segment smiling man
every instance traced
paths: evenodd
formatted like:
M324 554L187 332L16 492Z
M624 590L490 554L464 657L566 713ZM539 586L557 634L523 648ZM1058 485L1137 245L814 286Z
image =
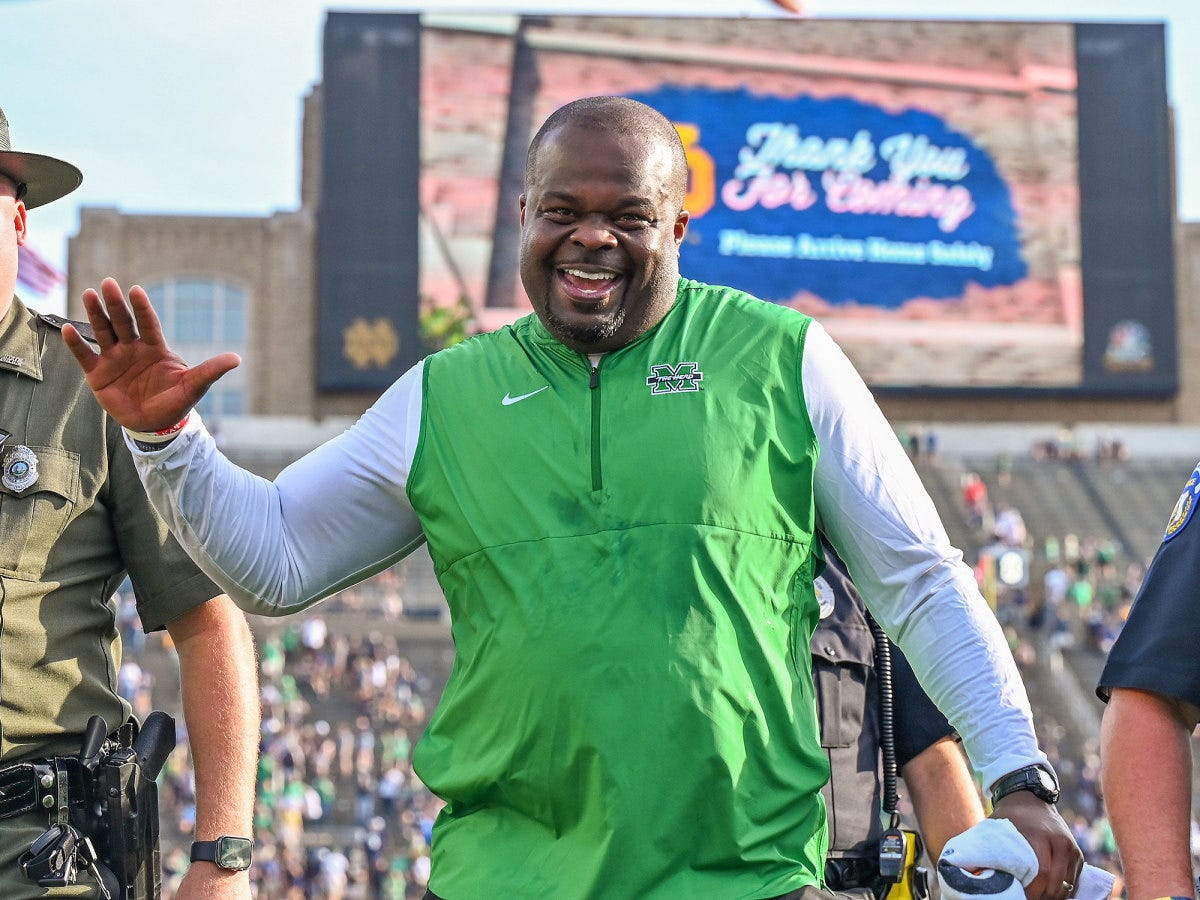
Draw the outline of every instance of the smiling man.
M622 97L577 100L552 114L532 141L521 208L521 275L536 314L432 356L404 375L349 431L265 482L222 458L191 406L238 358L227 353L191 369L166 347L148 296L108 281L83 296L101 351L64 332L100 401L128 430L148 492L200 565L248 610L273 615L295 612L390 564L425 539L451 609L457 662L413 763L421 779L447 803L434 829L430 898L749 899L819 895L827 840L821 789L829 769L818 742L808 647L816 618L817 516L871 603L961 735L986 785L998 785L995 815L1013 820L1040 858L1031 898L1061 900L1071 894L1082 859L1054 807L1030 790L1052 776L1037 746L1024 690L1003 637L894 434L845 356L812 319L733 290L679 278L678 250L687 228L685 156L673 125L653 109Z

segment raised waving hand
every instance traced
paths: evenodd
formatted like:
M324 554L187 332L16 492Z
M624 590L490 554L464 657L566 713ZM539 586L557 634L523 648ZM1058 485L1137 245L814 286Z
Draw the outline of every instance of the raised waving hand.
M128 299L114 278L105 278L99 292L90 288L83 293L82 299L99 348L99 353L69 324L62 328L63 338L83 369L87 381L102 407L121 425L134 431L151 432L169 428L179 422L220 377L241 363L236 353L223 353L192 367L170 349L164 338L159 320L145 291L137 285L130 289Z

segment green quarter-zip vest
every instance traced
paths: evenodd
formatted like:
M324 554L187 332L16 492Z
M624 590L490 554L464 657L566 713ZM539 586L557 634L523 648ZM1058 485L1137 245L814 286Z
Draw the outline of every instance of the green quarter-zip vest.
M675 305L658 325L629 345L593 362L554 339L534 315L426 360L421 435L408 483L452 617L456 659L445 693L414 756L418 776L448 803L434 828L432 891L445 898L609 898L613 900L762 898L820 882L826 839L821 787L829 772L817 735L808 643L815 624L813 474L817 448L800 381L807 317L731 290L681 280Z

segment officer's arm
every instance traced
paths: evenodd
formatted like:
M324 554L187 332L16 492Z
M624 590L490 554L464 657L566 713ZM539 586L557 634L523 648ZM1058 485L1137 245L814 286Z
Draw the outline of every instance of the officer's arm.
M929 746L905 765L901 772L913 804L921 834L932 860L938 859L947 840L975 825L985 817L980 795L964 755L957 741L948 737Z
M244 615L236 608L228 596L220 595L169 622L167 627L179 656L183 705L195 775L196 809L195 840L213 840L224 835L253 838L252 823L260 716L254 643ZM176 898L250 898L248 873L231 873L207 862L193 863Z
M1190 837L1191 778L1192 774L1190 736L1200 718L1200 709L1188 703L1148 691L1114 687L1103 716L1101 734L1102 780L1106 806L1118 845L1130 900L1174 896L1193 896Z

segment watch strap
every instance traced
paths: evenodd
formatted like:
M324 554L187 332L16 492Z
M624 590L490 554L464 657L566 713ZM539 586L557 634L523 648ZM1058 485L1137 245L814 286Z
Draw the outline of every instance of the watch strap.
M991 793L992 803L994 804L1010 794L1022 790L1027 790L1045 802L1053 804L1058 802L1060 794L1058 778L1049 765L1038 763L1020 768L1002 777L992 786ZM1048 787L1042 780L1047 778L1053 787Z
M249 838L235 837L225 835L215 840L201 841L194 841L191 846L190 857L191 862L211 862L220 867L232 871L241 871L249 868L251 859L253 842ZM241 864L230 866L223 857L223 845L228 842L235 842L245 848L246 851Z
M213 840L206 841L194 841L191 846L190 855L190 861L195 862L202 861L215 863L217 858L217 841Z

